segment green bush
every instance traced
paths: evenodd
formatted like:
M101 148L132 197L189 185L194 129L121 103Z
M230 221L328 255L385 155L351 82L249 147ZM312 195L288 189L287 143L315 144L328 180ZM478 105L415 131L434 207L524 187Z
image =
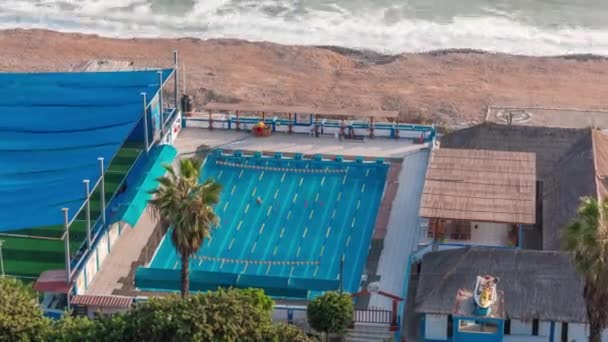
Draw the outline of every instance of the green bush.
M326 292L325 294L316 298L308 304L307 315L308 321L311 327L317 331L327 334L336 334L343 335L352 322L354 314L354 308L353 301L349 293L340 294L336 292Z
M142 303L126 314L127 327L126 340L134 341L261 341L271 325L271 315L273 304L272 300L264 294L262 290L250 289L246 290L228 289L230 290L219 289L219 291L195 294L184 299L174 296L163 298L152 298L148 302Z
M265 340L268 342L314 342L318 340L308 336L300 329L296 326L282 323L273 325L270 331L270 337Z

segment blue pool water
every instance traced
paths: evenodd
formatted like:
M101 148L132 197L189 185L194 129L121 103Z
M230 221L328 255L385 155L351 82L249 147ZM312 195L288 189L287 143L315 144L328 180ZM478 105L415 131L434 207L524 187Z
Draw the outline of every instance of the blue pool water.
M203 167L201 179L213 178L223 185L221 200L215 209L221 220L220 224L189 264L193 273L201 270L208 280L212 275L237 276L231 280L218 281L218 285L239 285L239 280L245 281L246 285L267 288L289 287L297 280L299 285L293 286L306 289L307 296L326 287L318 285L325 280L327 286L336 287L338 283L341 257L343 260L343 286L346 291L354 292L358 289L387 175L388 165L381 162L355 162L302 159L257 156L225 155L218 152L208 156ZM179 270L180 262L170 238L164 238L148 269Z

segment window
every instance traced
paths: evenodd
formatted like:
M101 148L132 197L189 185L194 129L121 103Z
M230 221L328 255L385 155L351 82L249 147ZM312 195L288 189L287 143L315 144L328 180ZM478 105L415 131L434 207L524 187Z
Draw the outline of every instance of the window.
M496 333L498 330L498 325L493 322L474 320L459 320L459 332L476 333Z
M471 239L471 222L463 220L440 220L429 224L429 228L427 231L427 237L432 239L436 239L440 241L443 239L447 239L463 241L467 241ZM437 229L437 237L434 236L434 230Z
M534 336L538 336L539 332L539 323L538 319L533 319L532 326L532 335Z
M510 335L511 331L510 333L511 327L511 323L510 319L506 319L504 325L504 335Z

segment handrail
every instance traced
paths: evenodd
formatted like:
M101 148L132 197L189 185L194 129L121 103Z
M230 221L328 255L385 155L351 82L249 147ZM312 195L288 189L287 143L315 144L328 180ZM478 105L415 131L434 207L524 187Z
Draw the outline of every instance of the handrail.
M76 251L76 255L77 254L84 250L82 254L79 259L73 259L71 265L72 271L70 275L70 280L72 278L82 265L83 260L87 259L87 258L91 251L91 249L87 248L87 242L88 241L84 240ZM101 220L102 216L100 214L95 221L92 227L92 247L98 243L98 238L104 230L102 227L97 227L101 225ZM139 152L136 158L126 173L124 178L120 181L118 189L123 185L126 180L128 176L143 154L143 150L139 150ZM105 210L109 208L116 196L118 192L114 192L110 199L106 202L107 204Z

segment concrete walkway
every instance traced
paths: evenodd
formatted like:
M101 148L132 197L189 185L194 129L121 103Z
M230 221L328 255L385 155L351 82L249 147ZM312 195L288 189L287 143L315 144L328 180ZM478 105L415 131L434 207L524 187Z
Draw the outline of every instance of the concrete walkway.
M89 295L111 295L116 290L123 288L122 280L127 278L134 264L140 256L141 252L147 243L156 226L156 222L147 208L133 229L128 227L124 228L121 235L100 267L100 271L95 276L92 282L86 292Z
M269 137L263 138L252 137L250 133L225 130L210 130L203 128L185 128L180 133L175 142L175 146L182 155L196 152L198 147L202 145L213 148L217 147L234 150L263 151L277 151L289 153L320 154L352 156L360 156L400 158L413 151L417 150L423 145L413 144L411 140L405 139L399 140L384 138L367 139L363 142L341 141L329 136L325 136L317 138L302 134L294 134L276 133Z
M429 155L429 149L423 149L405 156L401 169L396 197L393 203L388 225L388 230L384 242L384 247L381 253L377 274L380 278L380 289L390 293L402 296L405 274L409 255L414 251L420 238L420 219L418 215L420 203ZM383 308L390 309L392 304L391 299L378 295L372 295L369 303L369 307Z

